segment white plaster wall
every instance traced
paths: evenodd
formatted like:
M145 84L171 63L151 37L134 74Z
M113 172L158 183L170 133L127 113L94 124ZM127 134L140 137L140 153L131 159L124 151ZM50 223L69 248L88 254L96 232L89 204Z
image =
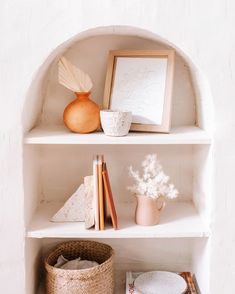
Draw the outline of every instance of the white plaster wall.
M212 91L215 114L214 147L214 179L212 239L211 294L231 293L235 292L233 280L235 273L235 253L233 249L235 241L235 226L234 215L235 203L233 182L233 176L235 172L235 140L233 136L235 129L235 36L234 32L235 18L235 2L231 0L181 0L177 1L167 0L127 0L123 1L111 0L58 0L37 0L33 1L23 0L19 1L1 0L0 5L0 138L1 177L0 188L0 232L1 236L0 265L0 293L25 293L24 286L24 239L23 210L22 147L22 114L28 90L32 80L37 70L54 48L81 31L99 26L120 25L129 25L152 31L175 44L200 68L207 78ZM30 117L30 113L23 114Z

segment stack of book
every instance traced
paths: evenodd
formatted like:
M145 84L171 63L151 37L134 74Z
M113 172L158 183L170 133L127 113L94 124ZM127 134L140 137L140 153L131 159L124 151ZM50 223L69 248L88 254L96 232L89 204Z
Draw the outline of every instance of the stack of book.
M106 163L103 155L95 155L93 159L93 171L94 191L95 213L95 230L105 230L105 220L107 216L107 212L106 208L108 205L109 209L112 223L114 229L118 229L117 216L115 207L113 199L111 187Z

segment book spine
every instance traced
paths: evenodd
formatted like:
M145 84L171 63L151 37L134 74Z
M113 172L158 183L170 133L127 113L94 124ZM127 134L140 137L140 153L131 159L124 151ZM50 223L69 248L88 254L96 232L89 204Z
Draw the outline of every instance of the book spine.
M190 293L191 294L197 294L197 293L193 280L193 278L190 272L187 272L185 276L185 278L187 282Z
M198 293L195 287L195 282L194 284L193 278L191 272L183 272L179 275L184 278L187 284L188 288L186 293L189 294L196 294Z
M103 188L103 195L104 211L104 223L108 217L107 203L106 198L107 197L104 185L103 172L105 169L106 164L105 161L103 161L102 166L102 172Z
M103 188L102 171L103 162L104 160L102 155L98 156L98 187L99 203L99 207L100 225L100 230L104 230L104 201Z
M135 293L134 284L134 278L132 277L132 273L130 272L126 272L126 292L124 293L129 294L133 294Z
M99 203L98 186L98 157L96 156L94 156L93 161L93 172L94 196L94 200L95 214L94 219L95 217L95 230L99 230L100 228L99 208Z
M103 173L102 171L104 185L106 198L109 206L112 222L113 227L115 230L118 229L117 215L116 212L115 206L114 204L112 192L110 183L109 178L108 172L106 164L104 164L103 169Z

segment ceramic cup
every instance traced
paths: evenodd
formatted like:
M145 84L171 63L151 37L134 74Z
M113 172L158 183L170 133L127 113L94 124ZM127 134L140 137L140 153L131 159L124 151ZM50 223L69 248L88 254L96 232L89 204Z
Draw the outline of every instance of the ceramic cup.
M127 111L109 110L102 110L101 112L100 110L101 124L104 131L105 135L110 136L126 136L129 132L132 120L132 113Z

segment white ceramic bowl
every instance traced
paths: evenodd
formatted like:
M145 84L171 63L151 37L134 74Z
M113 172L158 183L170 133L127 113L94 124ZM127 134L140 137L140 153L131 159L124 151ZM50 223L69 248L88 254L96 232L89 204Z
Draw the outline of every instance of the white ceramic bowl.
M163 271L154 271L152 272L148 272L144 273L137 277L134 283L135 286L138 293L151 294L161 293L168 294L184 294L187 289L187 285L185 281L182 277L175 273Z
M124 136L128 134L131 125L132 119L132 113L127 111L106 110L102 110L100 111L101 123L102 127L106 136Z

